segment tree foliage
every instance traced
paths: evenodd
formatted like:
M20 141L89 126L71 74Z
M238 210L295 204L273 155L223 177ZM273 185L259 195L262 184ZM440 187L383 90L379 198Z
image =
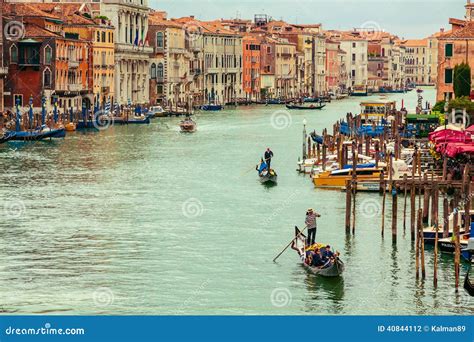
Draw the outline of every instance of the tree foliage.
M468 64L463 62L462 64L456 65L454 69L453 84L455 97L458 98L466 96L470 96L471 88L471 69Z

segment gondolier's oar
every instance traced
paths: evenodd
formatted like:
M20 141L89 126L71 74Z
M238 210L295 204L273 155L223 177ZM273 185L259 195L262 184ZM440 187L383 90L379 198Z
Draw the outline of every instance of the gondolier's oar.
M283 253L293 242L293 241L301 235L308 227L306 226L288 243L288 244L273 260L274 263Z

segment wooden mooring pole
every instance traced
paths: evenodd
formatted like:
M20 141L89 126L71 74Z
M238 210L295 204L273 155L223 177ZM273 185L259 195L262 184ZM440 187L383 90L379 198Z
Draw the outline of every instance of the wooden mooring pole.
M391 186L392 196L392 243L396 243L397 241L397 211L398 213L397 207L398 201L397 190L394 183L393 182Z

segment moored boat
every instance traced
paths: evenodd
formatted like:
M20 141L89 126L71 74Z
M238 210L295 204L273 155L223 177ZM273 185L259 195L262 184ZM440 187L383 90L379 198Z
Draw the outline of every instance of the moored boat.
M132 124L149 124L150 122L150 116L146 115L147 116L141 116L121 117L123 116L117 117L113 117L113 124L121 125Z
M353 88L352 93L351 91L351 96L368 96L369 94L368 87L363 85L355 85Z
M148 112L149 114L150 115L154 117L162 117L166 116L166 113L162 106L154 106L150 107Z
M8 131L4 130L6 131L0 131L0 144L3 143L8 142L6 141L12 140L16 132L14 131Z
M211 104L206 104L202 106L201 105L201 110L206 111L219 111L223 109L223 106L219 104L213 104L209 103Z
M338 252L333 253L333 258L329 259L325 264L319 267L309 265L308 262L307 253L313 251L315 247L321 248L327 245L315 243L317 244L310 246L306 246L305 235L295 226L295 238L292 243L291 248L297 251L300 261L305 268L307 270L313 274L318 275L325 277L338 277L343 273L344 269L344 264L340 258Z
M348 165L341 169L325 171L321 173L314 176L313 181L315 187L334 188L342 188L346 186L346 181L352 179L353 171L352 165ZM375 168L375 164L359 164L356 169L357 181L376 181L380 179L380 176L384 168L376 167Z
M66 134L65 128L64 127L52 129L44 125L40 128L35 130L27 131L16 131L11 140L20 141L33 141L45 139L50 138L64 138Z
M460 239L460 243L461 255L465 260L469 261L473 255L474 250L469 247L469 239L467 235L462 235ZM438 240L438 246L441 252L447 253L451 253L451 254L455 252L455 240L451 237L449 238L443 238ZM472 247L472 241L471 243L470 247L471 245Z

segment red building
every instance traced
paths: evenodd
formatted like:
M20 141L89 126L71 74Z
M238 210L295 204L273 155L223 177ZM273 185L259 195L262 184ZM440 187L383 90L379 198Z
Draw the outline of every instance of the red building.
M340 75L340 62L339 53L340 45L338 42L328 39L326 41L326 81L328 90L331 91L336 92L339 87L340 83L339 77Z
M243 89L245 93L247 98L254 100L258 100L260 96L260 87L261 83L260 74L260 70L261 66L260 61L260 54L261 46L259 38L251 35L247 35L243 37Z
M18 101L21 107L27 107L31 96L33 100L33 108L40 109L42 102L42 97L46 97L46 107L50 110L56 100L60 108L81 108L83 98L89 93L88 84L88 49L87 42L82 40L75 34L62 34L62 19L54 14L44 12L29 4L3 4L4 26L17 25L21 33L17 36L5 34L3 39L4 47L4 64L9 66L5 87L5 106L12 108Z

